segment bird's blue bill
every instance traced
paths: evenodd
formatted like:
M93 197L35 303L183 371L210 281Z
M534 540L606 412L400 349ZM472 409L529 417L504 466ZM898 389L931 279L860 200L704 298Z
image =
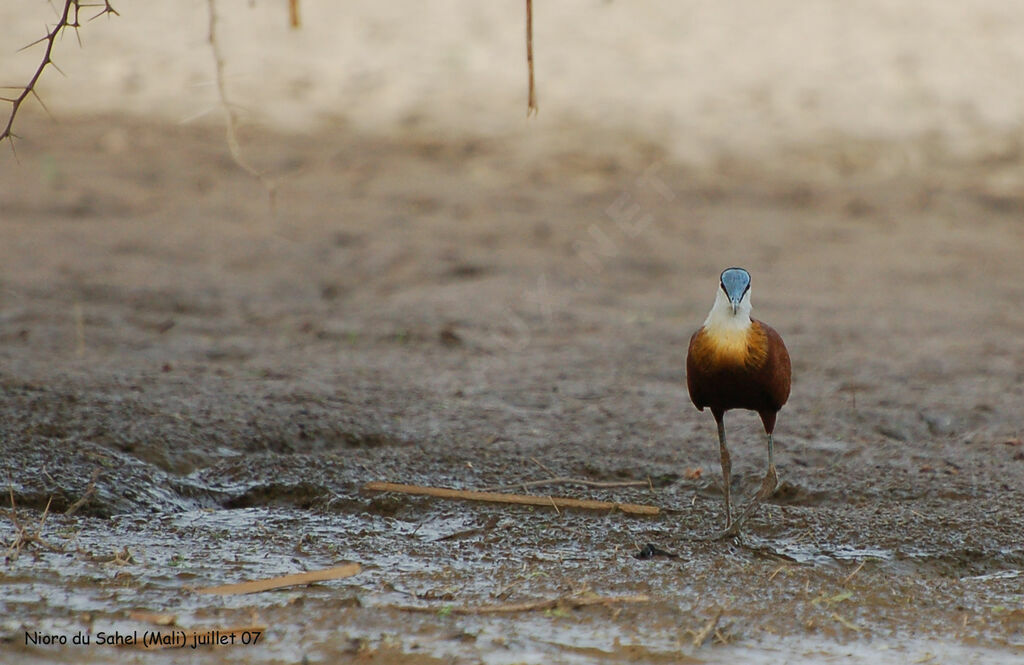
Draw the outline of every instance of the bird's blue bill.
M721 276L721 285L723 290L729 299L734 313L746 292L750 287L750 275L745 269L735 267L724 270Z

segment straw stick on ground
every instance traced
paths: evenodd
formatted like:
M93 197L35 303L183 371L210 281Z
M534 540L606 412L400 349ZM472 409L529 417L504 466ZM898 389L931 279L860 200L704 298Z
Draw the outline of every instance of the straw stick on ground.
M11 508L8 516L15 528L16 534L15 538L8 547L5 557L8 562L15 560L20 555L21 551L25 546L33 544L53 552L64 552L63 548L51 544L41 537L41 533L49 512L52 501L51 496L34 531L30 530L26 525L22 525L18 518L13 486L12 484L9 489Z
M862 628L844 617L833 611L831 614L832 619L833 619L845 627L856 632L861 632Z
M718 609L701 630L695 633L693 641L693 646L697 648L701 647L709 637L712 637L715 633L724 610Z
M303 573L290 574L277 577L198 589L198 593L227 595L252 593L276 589L283 587L308 584L317 582L350 577L360 572L361 567L357 562L331 568Z
M867 562L866 558L865 560L861 561L857 567L846 577L842 580L841 584L844 586L848 584L864 567Z
M559 497L512 494L443 488L385 482L370 482L364 486L364 490L397 492L407 494L431 496L440 498L539 506L554 506L558 508L571 508L595 510L619 510L627 514L640 515L659 515L660 509L656 506Z
M68 507L64 514L66 516L72 516L88 501L95 492L96 488L95 485L100 473L100 468L98 467L93 470L90 480L85 490L80 498Z
M576 609L589 606L635 603L645 603L650 601L650 597L645 594L626 596L573 596L517 603L476 606L417 606L413 605L395 606L395 609L412 612L443 612L453 614L468 615L511 613L534 611L540 611L557 608L570 609Z

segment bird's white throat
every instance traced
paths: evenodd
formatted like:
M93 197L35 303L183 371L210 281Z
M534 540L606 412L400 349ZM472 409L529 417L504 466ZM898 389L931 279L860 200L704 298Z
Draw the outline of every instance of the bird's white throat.
M703 325L704 329L709 333L715 336L721 335L726 336L739 333L745 334L751 326L750 314L752 309L750 301L751 293L749 289L743 296L734 314L731 302L722 290L718 288L715 301Z

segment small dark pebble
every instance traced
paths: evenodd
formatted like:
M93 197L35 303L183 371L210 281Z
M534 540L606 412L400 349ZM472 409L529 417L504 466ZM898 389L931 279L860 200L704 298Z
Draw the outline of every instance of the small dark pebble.
M440 331L439 336L439 340L443 346L451 347L460 345L463 341L460 335L457 334L451 326L447 326Z
M639 549L639 551L634 554L634 557L641 560L649 559L658 556L663 556L671 558L678 558L679 555L660 548L652 543L648 543Z

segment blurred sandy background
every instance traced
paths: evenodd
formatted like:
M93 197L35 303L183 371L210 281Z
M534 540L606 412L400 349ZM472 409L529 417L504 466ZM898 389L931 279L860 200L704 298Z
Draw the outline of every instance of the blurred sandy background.
M1004 190L1020 186L1024 107L1024 6L993 0L964 3L874 0L853 3L738 0L729 3L658 1L635 3L588 0L538 1L535 6L535 53L540 115L527 121L523 2L440 1L436 2L301 0L302 29L289 30L286 0L220 0L217 4L231 95L249 121L299 133L340 122L385 133L401 128L506 135L529 132L546 140L565 140L580 125L620 128L663 144L668 153L691 165L739 156L760 160L782 153L789 157L782 169L813 175L868 170L882 175L937 163L984 163L984 186ZM177 123L221 118L212 84L213 64L207 38L207 2L200 0L154 3L125 0L115 3L121 17L104 17L82 27L80 49L69 32L58 47L55 59L67 76L49 71L38 88L57 119L75 113L125 111ZM21 0L0 6L0 82L15 86L28 79L40 54L40 46L16 55L15 50L39 37L55 11L43 0Z

